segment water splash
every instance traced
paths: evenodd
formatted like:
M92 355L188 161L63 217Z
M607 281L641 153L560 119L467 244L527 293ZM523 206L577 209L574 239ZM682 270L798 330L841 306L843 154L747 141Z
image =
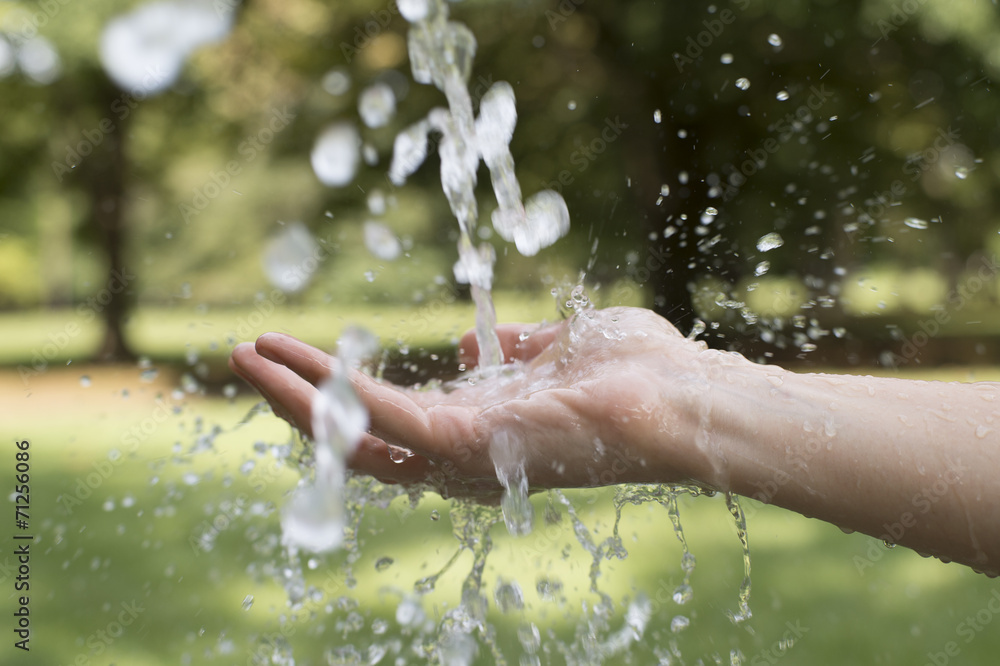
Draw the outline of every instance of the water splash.
M523 536L530 533L533 525L534 511L528 495L529 487L524 465L524 446L521 438L509 430L498 430L493 436L490 446L490 453L498 479L504 489L501 504L504 520L508 530L512 536Z
M307 286L317 266L315 259L319 252L319 246L306 226L301 222L296 221L285 225L279 233L270 240L263 253L263 261L265 272L272 285L287 293L297 293Z
M478 209L475 192L478 165L481 157L489 170L498 206L492 217L495 230L524 254L534 254L565 234L569 225L569 213L560 194L549 191L538 193L524 205L509 149L517 117L513 89L505 82L496 82L482 97L478 119L474 114L472 100L467 86L477 45L474 35L464 24L448 20L447 5L441 0L409 2L399 10L411 24L407 38L413 78L419 83L432 84L445 94L449 107L432 109L425 120L412 125L396 138L389 175L394 184L400 184L424 162L427 150L427 134L432 128L441 134L438 150L441 161L441 182L451 209L459 224L458 261L455 266L455 279L470 286L476 307L476 332L479 345L479 366L483 368L502 364L503 358L496 332L496 315L490 294L495 256L492 246L484 243L477 247L473 240L478 222Z
M751 589L751 581L750 576L751 566L748 539L745 515L740 504L738 496L731 493L725 493L726 505L735 522L737 532L743 551L744 577L739 589L738 611L729 613L732 621L737 624L741 623L751 618L752 614L749 605L749 601Z
M319 385L312 404L312 426L314 445L314 477L311 482L305 482L297 488L282 517L283 542L289 546L316 552L327 552L340 546L343 541L346 522L344 490L347 458L354 450L369 426L368 412L354 391L347 374L365 357L377 350L377 338L362 329L347 329L337 346L341 372L335 372Z
M311 155L311 164L318 179L325 185L332 187L341 187L348 184L353 180L360 161L361 138L353 124L344 122L329 125L316 139Z
M233 11L229 6L219 10L206 2L177 1L152 2L142 5L127 14L115 17L106 24L100 39L100 57L102 65L110 78L124 90L141 91L147 95L162 92L176 81L188 56L200 47L222 40L231 31Z
M396 111L396 97L391 87L383 81L370 86L363 91L359 98L359 113L365 125L370 128L377 128L385 126L389 123Z

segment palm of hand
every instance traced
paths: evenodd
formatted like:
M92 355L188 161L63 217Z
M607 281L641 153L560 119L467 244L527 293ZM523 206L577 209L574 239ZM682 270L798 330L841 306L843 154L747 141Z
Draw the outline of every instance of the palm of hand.
M496 375L433 390L408 390L378 382L359 372L352 373L351 381L371 414L371 429L350 462L355 469L386 481L405 483L430 482L448 494L494 494L499 488L491 450L498 456L496 441L513 445L532 487L579 487L635 481L672 481L685 475L673 460L688 441L689 406L683 388L696 378L698 345L685 340L667 321L647 310L632 308L587 311L567 322L535 330L525 325L507 325L497 328L506 360L514 362ZM312 399L318 385L336 365L335 358L285 335L265 334L253 345L239 345L229 365L263 394L279 414L309 434ZM475 358L478 350L473 335L467 334L461 346L463 357ZM406 448L413 456L389 455L389 446Z

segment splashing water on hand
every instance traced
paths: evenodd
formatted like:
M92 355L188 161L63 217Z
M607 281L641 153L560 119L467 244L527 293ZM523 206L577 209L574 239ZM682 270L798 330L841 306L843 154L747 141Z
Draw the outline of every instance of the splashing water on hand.
M346 481L346 460L352 454L369 425L368 413L353 389L347 373L357 367L361 360L375 352L377 348L377 340L370 332L357 328L349 328L344 332L338 344L339 371L332 374L321 384L312 404L312 425L315 450L315 475L312 481L297 488L282 517L283 542L287 545L315 552L326 552L338 548L343 540L346 517L344 505L344 489Z

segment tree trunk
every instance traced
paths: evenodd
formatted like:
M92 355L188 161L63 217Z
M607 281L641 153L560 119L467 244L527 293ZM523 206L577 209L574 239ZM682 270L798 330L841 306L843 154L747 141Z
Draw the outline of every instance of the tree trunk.
M99 244L104 250L107 268L107 279L99 285L91 305L104 321L105 329L102 342L97 354L97 361L106 363L136 360L136 356L130 347L124 333L124 324L134 302L134 276L126 269L126 249L125 194L126 161L125 146L126 132L125 121L117 121L115 129L107 134L84 163L88 176L88 192L91 204L89 225L95 231ZM108 109L122 93L108 80L101 91L99 108Z

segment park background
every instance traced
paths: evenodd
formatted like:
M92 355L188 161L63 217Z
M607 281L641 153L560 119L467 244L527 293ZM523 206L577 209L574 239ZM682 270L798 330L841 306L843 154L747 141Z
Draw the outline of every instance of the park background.
M395 135L444 99L409 76L405 22L393 3L256 0L203 3L233 23L217 40L190 51L170 85L128 88L114 84L100 58L101 33L110 22L146 3L107 1L0 2L0 415L12 478L15 440L31 441L31 654L15 651L5 624L2 662L36 664L292 663L376 663L435 649L396 612L418 578L441 569L457 549L447 503L429 495L413 510L402 499L365 511L357 543L349 551L302 562L311 592L291 606L280 581L290 575L280 547L279 508L301 474L294 460L303 446L277 418L252 412L258 400L228 372L224 360L235 343L278 329L331 349L344 325L360 324L380 335L387 378L411 383L454 371L454 340L474 322L467 290L452 278L457 228L442 195L436 155L401 188L385 179ZM449 5L479 40L469 86L475 99L497 80L512 83L520 114L512 149L524 194L560 189L573 216L569 236L531 258L496 237L496 299L500 320L557 320L581 278L596 305L645 304L717 347L801 369L967 381L997 378L1000 107L991 79L1000 74L1000 13L982 0L653 2L469 0ZM606 659L610 663L648 663L676 648L675 663L712 663L738 649L747 663L870 664L989 663L1000 648L993 622L1000 586L983 576L746 500L753 567L752 620L738 627L728 621L744 571L740 545L721 498L684 497L680 515L698 565L692 577L693 600L677 606L670 595L682 579L681 552L666 510L657 504L625 505L619 530L629 557L603 559L599 583L622 607L611 628L624 627L627 602L644 592L655 610L641 643ZM513 664L536 649L522 645L526 626L540 629L542 663L562 663L593 595L587 588L591 557L579 544L557 497L536 496L537 515L561 515L557 530L514 541L497 525L484 579L500 651ZM318 136L339 122L357 126L366 148L355 178L340 188L321 184L309 162ZM615 521L614 490L568 495L597 540L609 537ZM388 125L370 129L359 119L358 96L378 82L392 88L398 108ZM455 605L473 557L465 551L422 608L433 619ZM15 607L13 541L6 537L0 568L8 625ZM523 608L499 612L493 590L515 579L523 592ZM391 262L365 234L366 226L393 235L402 254ZM484 171L479 190L483 218L493 207ZM123 605L143 610L119 627ZM691 620L683 631L670 630L677 615Z

